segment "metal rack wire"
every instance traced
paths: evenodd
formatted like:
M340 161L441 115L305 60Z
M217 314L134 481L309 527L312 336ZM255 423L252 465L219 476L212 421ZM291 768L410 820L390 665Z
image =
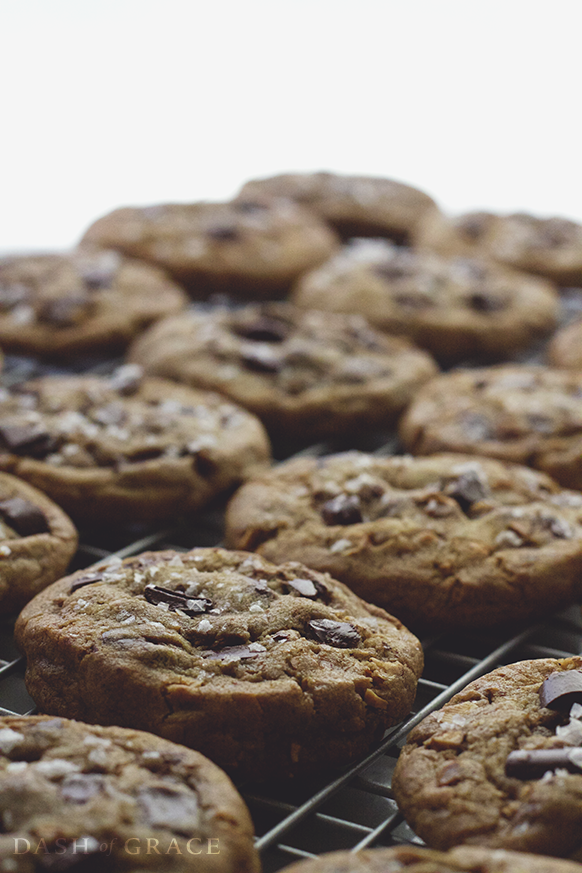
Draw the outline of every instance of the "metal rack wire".
M256 786L239 786L253 817L265 873L278 870L292 861L330 851L421 842L402 819L391 791L391 777L400 747L413 726L475 678L501 665L524 659L540 657L565 657L582 652L582 622L576 606L555 615L542 624L503 633L494 631L450 634L423 640L426 666L419 684L414 710L407 721L389 731L378 748L361 762L327 781L282 783ZM185 550L198 546L218 545L222 538L222 511L220 505L195 517L162 529L129 528L124 531L81 530L80 544L71 569L85 568L114 554L124 558L151 548ZM0 714L25 714L34 711L34 704L24 686L24 663L13 642L11 622L0 623ZM55 370L23 359L8 359L6 382L14 383ZM393 454L397 446L393 435L377 434L356 447L370 449L380 454ZM109 372L117 362L85 362L74 369L78 372ZM304 452L319 454L338 447L322 445L309 447Z

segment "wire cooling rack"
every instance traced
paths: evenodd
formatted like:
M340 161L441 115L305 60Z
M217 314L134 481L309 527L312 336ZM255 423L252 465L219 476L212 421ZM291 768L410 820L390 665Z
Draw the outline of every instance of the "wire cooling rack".
M401 817L391 791L391 778L401 745L412 727L475 678L502 665L525 659L544 657L560 658L582 653L582 624L579 607L572 607L547 619L544 623L507 632L486 631L436 636L422 640L425 656L425 667L412 713L404 723L390 729L376 750L356 765L327 781L310 782L296 781L256 786L238 785L253 817L265 873L276 871L293 861L340 849L353 850L406 843L423 844ZM89 529L80 531L80 543L70 571L86 568L110 556L128 557L150 549L187 550L194 547L220 545L223 535L223 506L217 505L196 516L164 528L129 527L124 530ZM14 646L11 622L0 623L0 714L27 714L36 711L24 683L24 662ZM350 447L386 455L399 451L394 434L368 434L355 444L320 444L304 448L301 453L316 455ZM11 385L35 376L58 372L58 368L21 358L7 357L3 382ZM82 361L61 371L109 373L120 361ZM582 309L582 289L563 297L564 322ZM539 348L520 356L523 362L539 360ZM289 455L285 449L278 450L277 457Z

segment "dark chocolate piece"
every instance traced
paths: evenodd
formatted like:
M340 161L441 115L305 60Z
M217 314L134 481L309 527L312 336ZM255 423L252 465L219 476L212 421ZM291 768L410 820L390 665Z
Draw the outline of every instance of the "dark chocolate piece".
M19 497L16 497L0 501L0 514L14 531L23 537L41 533L48 532L49 528L46 517L39 507L27 500Z
M69 593L72 593L81 588L100 581L103 579L103 574L99 572L89 572L78 578L69 588Z
M248 646L241 645L239 646L228 647L218 651L214 651L210 650L203 653L205 657L211 660L231 660L248 659L257 657L263 652L250 650Z
M2 424L0 428L0 439L9 450L17 454L26 454L36 457L42 457L46 455L55 442L42 424Z
M351 525L362 521L362 515L359 497L355 495L340 494L323 504L321 508L321 516L326 525Z
M311 620L308 625L313 631L317 639L334 647L353 648L360 644L361 638L357 630L350 624L346 622L338 622L327 619Z
M569 713L573 703L582 703L582 670L570 670L551 673L542 684L539 693L540 706Z
M483 499L487 496L488 491L484 483L475 471L467 471L459 476L456 480L448 484L445 489L445 493L449 496L455 499L465 513L470 508L473 503Z
M505 774L509 777L524 780L537 779L543 776L545 772L560 769L564 769L572 773L582 774L582 760L578 766L571 758L573 752L582 755L582 749L578 747L526 750L518 750L510 753L505 763Z
M288 336L290 329L289 325L283 321L265 315L257 317L254 321L248 321L233 325L233 331L240 336L250 340L265 342L281 342Z
M207 229L206 234L212 239L219 241L236 241L240 239L240 233L238 229L235 225L225 225L223 226L217 226Z
M145 599L154 604L167 603L171 611L180 610L191 617L207 612L213 605L209 599L202 597L191 597L181 592L175 591L151 584L146 586L144 593Z
M483 292L474 292L468 296L467 301L471 308L478 312L485 313L497 312L505 308L506 305L506 301Z

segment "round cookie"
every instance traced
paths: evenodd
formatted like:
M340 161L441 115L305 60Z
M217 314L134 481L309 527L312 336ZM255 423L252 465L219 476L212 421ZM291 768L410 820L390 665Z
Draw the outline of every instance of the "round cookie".
M120 523L161 519L198 509L219 493L235 486L257 466L269 462L270 446L263 427L255 417L217 395L157 379L143 379L140 367L126 364L109 376L46 376L0 392L0 468L16 475L48 494L76 520Z
M71 521L59 507L44 494L16 477L0 472L0 616L5 616L18 611L36 594L64 574L75 551L78 539L77 532Z
M60 580L32 602L19 617L15 638L27 657L27 687L42 711L107 724L113 723L148 730L197 749L233 773L254 781L310 773L349 763L366 753L387 727L399 721L410 711L423 661L421 645L395 618L363 602L337 581L294 562L278 567L252 554L215 549L195 549L186 553L166 551L110 562Z
M264 198L243 198L227 203L172 204L118 209L96 221L85 234L84 242L112 248L163 267L193 295L200 298L215 292L229 293L235 297L256 299L282 296L301 273L316 266L330 256L338 244L335 234L312 213L289 201Z
M562 368L572 368L582 371L582 317L566 326L556 333L549 345L548 350L548 359L551 365Z
M548 477L526 468L460 455L439 455L428 458L380 457L359 452L347 452L326 457L293 459L245 483L229 502L226 519L227 541L231 547L253 549L272 561L299 560L342 581L360 596L388 610L416 632L438 632L451 628L484 627L531 619L576 601L580 597L582 572L582 494L562 490Z
M391 238L399 242L407 242L417 223L424 214L437 208L433 199L423 192L411 186L390 179L361 176L344 176L327 172L312 173L293 173L249 181L242 187L239 197L244 198L260 197L265 195L287 198L308 207L332 225L344 239L355 236L379 236Z
M140 332L160 317L178 312L187 305L187 296L162 271L150 265L123 257L117 252L86 249L64 254L13 256L0 260L0 343L8 351L24 354L55 356L61 357L86 353L120 351Z
M409 873L580 873L580 865L574 862L526 853L461 846L442 852L414 845L400 845L387 848L380 848L355 852L338 851L292 864L284 869L284 873L400 873L405 870Z
M581 685L582 658L575 657L562 660L546 659L519 662L498 669L472 682L440 710L429 715L411 732L398 760L392 784L395 797L410 826L432 847L445 849L461 843L565 857L575 856L582 848L582 728L580 703L572 707L571 694L564 692L564 684Z
M542 218L527 214L496 215L486 212L469 213L455 218L448 218L435 211L427 214L417 228L414 241L419 247L431 249L448 255L467 254L478 254L511 268L540 275L563 285L578 285L582 283L582 224L559 217Z
M148 374L173 379L197 387L219 391L257 415L272 434L296 439L311 440L391 424L423 383L436 374L437 368L429 355L398 338L388 337L370 328L362 317L302 310L282 302L248 305L239 309L218 308L211 311L193 311L161 321L139 339L129 351L128 359L139 364Z
M521 365L504 365L495 367L461 370L438 376L418 392L417 396L401 420L400 435L405 446L415 454L430 454L443 451L467 452L530 465L546 472L566 487L582 489L582 372Z
M215 765L194 751L140 731L90 725L64 719L32 716L0 718L0 814L3 825L0 841L0 870L25 873L41 870L89 870L99 873L122 871L177 873L196 870L205 873L258 873L261 864L253 844L253 827L247 809L228 777Z
M444 258L434 253L417 251L397 246L382 240L355 240L322 266L300 278L293 289L292 300L296 305L338 312L357 312L364 316L376 327L391 333L404 334L445 362L452 362L467 357L501 358L526 346L555 326L558 309L558 298L554 288L542 279L516 274L487 262L464 258Z

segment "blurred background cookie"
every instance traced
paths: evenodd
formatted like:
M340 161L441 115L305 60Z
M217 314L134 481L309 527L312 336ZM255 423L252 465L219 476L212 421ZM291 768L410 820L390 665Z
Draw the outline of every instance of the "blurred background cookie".
M568 325L555 334L550 343L548 349L548 359L550 364L557 367L570 368L577 369L582 371L582 319L578 319Z
M112 250L100 251L88 247L66 254L51 254L7 257L0 260L0 344L8 351L24 354L54 356L65 358L93 352L118 353L141 331L159 318L179 311L187 305L186 294L158 268L123 256Z
M188 312L161 322L134 344L127 355L129 360L140 365L148 374L176 380L195 387L219 391L257 415L273 436L305 442L332 436L343 437L372 428L390 427L421 385L437 373L437 367L429 355L402 339L387 336L375 330L360 316L304 310L283 302L229 309L225 307Z
M285 199L242 197L229 203L160 204L148 207L119 209L97 220L85 233L82 241L117 250L162 267L195 297L204 298L216 292L252 299L279 297L286 293L294 280L303 272L316 266L328 258L338 245L337 236L313 213Z
M540 279L518 274L481 260L465 258L445 258L433 253L417 251L379 240L355 240L320 267L300 278L294 287L292 299L296 305L338 312L361 313L378 329L407 336L445 362L450 363L466 357L481 359L506 357L553 330L558 312L558 301L554 286Z

